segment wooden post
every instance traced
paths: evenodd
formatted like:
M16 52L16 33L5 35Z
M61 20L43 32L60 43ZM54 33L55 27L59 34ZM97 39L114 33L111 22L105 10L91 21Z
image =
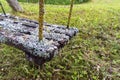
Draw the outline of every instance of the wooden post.
M74 1L75 0L71 0L70 12L69 13L68 20L67 27L68 29L70 25L70 21L72 13L72 12Z
M18 1L19 0L5 0L7 1L9 5L12 9L14 12L23 12L23 9L20 5Z
M39 0L39 40L40 42L43 38L43 29L44 17L44 0Z

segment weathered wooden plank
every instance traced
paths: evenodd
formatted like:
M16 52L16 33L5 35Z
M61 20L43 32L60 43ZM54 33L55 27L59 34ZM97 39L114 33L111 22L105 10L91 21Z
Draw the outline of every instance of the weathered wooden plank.
M5 43L5 44L13 46L25 52L28 60L40 65L47 61L51 60L54 56L58 54L59 49L63 47L70 39L71 37L75 36L78 31L79 30L75 28L71 28L67 29L66 27L57 25L53 25L45 23L44 24L43 34L44 38L42 41L39 41L38 34L38 22L33 20L26 19L20 18L13 16L7 15L7 17L3 16L5 15L0 15L0 43Z

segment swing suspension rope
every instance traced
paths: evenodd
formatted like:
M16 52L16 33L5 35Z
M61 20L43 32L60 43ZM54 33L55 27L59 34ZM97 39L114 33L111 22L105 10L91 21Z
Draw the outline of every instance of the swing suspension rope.
M0 4L2 11L6 17L6 13L1 2L0 3Z
M70 12L69 13L68 19L67 28L69 28L70 24L71 17L73 8L74 0L71 0Z
M43 38L43 30L44 16L44 0L39 0L39 40L40 42ZM70 23L72 12L74 1L75 0L71 0L70 10L69 13L67 25L67 29L68 27L69 29Z
M44 0L39 0L39 40L40 42L43 38L43 29L44 17Z

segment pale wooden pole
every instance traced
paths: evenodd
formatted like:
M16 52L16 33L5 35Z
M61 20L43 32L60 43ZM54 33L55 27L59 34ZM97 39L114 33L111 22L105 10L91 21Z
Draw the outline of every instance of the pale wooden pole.
M68 19L67 28L69 28L70 24L70 23L72 12L74 1L75 0L71 0L71 4L69 14Z
M43 38L43 29L44 17L44 0L39 0L39 40L40 42Z
M19 0L6 0L7 2L14 12L23 12L23 9L20 5L18 1Z

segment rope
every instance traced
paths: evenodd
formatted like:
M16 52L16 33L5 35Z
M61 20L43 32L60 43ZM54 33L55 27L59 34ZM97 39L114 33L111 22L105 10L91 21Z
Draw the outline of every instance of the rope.
M0 5L3 12L6 17L6 13L3 7L1 2L0 1Z

